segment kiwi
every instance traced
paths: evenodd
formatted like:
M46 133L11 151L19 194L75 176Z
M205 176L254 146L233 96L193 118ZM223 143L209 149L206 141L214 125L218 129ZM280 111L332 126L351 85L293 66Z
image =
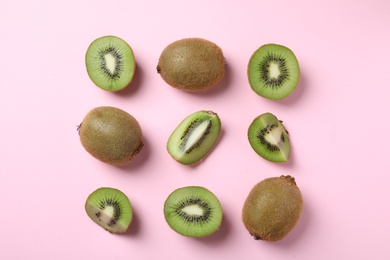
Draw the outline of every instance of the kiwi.
M251 88L260 96L273 100L279 100L285 98L291 94L296 88L300 78L300 68L296 57L290 49L284 46L276 44L266 44L257 49L251 57L248 66L248 77Z
M221 123L218 115L212 111L201 110L186 117L176 128L170 136L167 143L167 149L170 155L177 161L185 165L190 165L198 162L208 154L218 139L221 128Z
M289 135L287 131L281 121L276 118L277 117L270 113L265 113L260 115L254 119L249 127L248 132L248 136L249 142L254 151L259 155L265 159L274 162L285 162L289 160L290 154L290 144Z
M135 60L132 48L121 38L114 36L103 36L93 41L88 48L85 58L87 72L90 78L96 86L108 91L118 91L128 86L132 81L136 66Z
M225 72L225 60L221 48L212 42L199 38L186 38L174 42L168 45L161 53L157 67L157 71L161 76L164 81L173 87L179 89L186 91L193 92L206 90L215 85L222 79Z
M143 146L142 131L140 126L136 119L128 113L118 108L107 106L103 106L92 109L84 118L82 122L78 127L81 144L92 156L101 161L113 165L124 165L128 163L142 150Z
M96 190L89 195L86 201L85 205L85 209L89 217L97 224L108 231L112 233L121 233L125 232L128 228L131 222L133 214L132 207L130 202L127 196L122 192L120 190L108 187L104 187Z
M294 177L288 175L288 176L273 177L264 179L253 187L245 201L242 212L242 221L245 227L256 240L273 241L278 241L284 238L296 225L300 218L303 206L303 201L301 191L297 186Z
M219 229L222 221L222 207L217 197L210 191L204 187L196 186L188 186L177 189L170 194L166 200L164 206L164 216L169 226L175 231L183 236L192 237L203 237L211 235Z

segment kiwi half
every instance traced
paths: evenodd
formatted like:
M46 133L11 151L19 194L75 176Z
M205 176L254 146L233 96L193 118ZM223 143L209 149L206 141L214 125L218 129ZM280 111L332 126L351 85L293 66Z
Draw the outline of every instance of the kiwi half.
M198 162L208 154L218 139L221 128L221 123L218 115L214 112L201 110L186 117L176 128L170 136L167 143L167 149L170 155L177 161L183 164L188 165L194 164Z
M248 132L248 136L249 142L254 151L259 155L265 159L274 162L284 162L288 161L290 154L290 142L288 133L281 121L276 118L277 117L270 113L265 113L260 115L254 119L249 127Z
M89 217L97 224L108 231L112 233L121 233L125 232L128 228L131 222L133 214L132 207L129 199L124 193L117 189L107 187L103 187L96 190L89 195L86 201L85 205L85 209Z
M225 60L221 48L212 42L199 38L186 38L174 42L168 45L161 53L157 67L157 71L165 82L175 88L191 92L200 91L205 90L217 84L222 78L225 72Z
M300 218L303 206L303 201L301 191L297 186L294 177L288 175L288 176L273 177L264 179L253 187L245 201L242 212L242 220L245 227L256 240L273 241L278 241L284 238L296 225Z
M107 106L103 106L92 109L84 118L78 129L81 142L86 151L88 151L92 156L101 161L109 164L118 166L127 164L142 150L143 146L142 130L136 119L128 113L118 108Z
M257 49L251 57L248 66L248 77L251 88L260 96L273 100L277 100L282 99L290 95L295 90L300 78L300 68L295 54L288 48L284 46L276 44L266 44Z
M123 39L115 36L103 36L93 41L88 48L85 59L87 71L90 78L96 86L108 91L118 91L128 86L132 81L136 66L133 50Z
M222 207L217 197L210 191L203 187L197 186L186 186L188 187L183 187L176 190L171 193L166 200L164 206L164 215L168 224L173 230L182 235L190 237L204 237L210 235L218 230L222 221Z

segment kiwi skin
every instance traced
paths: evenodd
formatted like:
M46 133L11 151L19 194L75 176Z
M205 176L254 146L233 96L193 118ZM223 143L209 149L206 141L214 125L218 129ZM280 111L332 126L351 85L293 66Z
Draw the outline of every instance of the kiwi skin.
M143 140L141 127L136 119L128 113L118 108L107 106L103 106L92 109L84 118L78 129L81 143L87 152L97 159L110 165L119 166L127 164L143 149Z
M294 177L288 175L283 177L283 176L267 178L257 184L253 187L245 201L242 212L242 221L245 227L256 240L273 241L278 241L283 239L296 225L302 213L303 203L302 195L296 184Z

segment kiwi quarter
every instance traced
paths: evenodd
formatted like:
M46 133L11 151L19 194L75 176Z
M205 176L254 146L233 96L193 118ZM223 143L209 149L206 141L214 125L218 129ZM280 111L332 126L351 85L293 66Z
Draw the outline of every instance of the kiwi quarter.
M186 91L192 92L205 90L217 84L222 79L225 72L225 60L221 48L214 43L201 38L186 38L174 42L168 45L161 53L157 67L157 71L161 76L164 81L173 87Z
M166 200L164 206L164 215L168 224L173 230L182 235L190 237L203 237L208 236L217 231L220 227L222 220L222 207L217 197L210 191L204 187L196 186L188 186L177 189L170 194Z
M221 126L219 115L212 111L200 110L186 117L176 128L170 136L167 143L167 149L169 153L174 159L183 164L188 165L194 164L198 162L208 154L215 144L220 134Z
M296 225L300 218L303 206L303 201L301 192L296 184L294 176L287 176L273 177L264 179L253 187L245 201L242 212L242 220L245 227L256 240L273 241L278 241L284 238Z
M277 100L285 98L291 94L296 88L300 78L300 69L298 61L294 53L288 48L284 46L276 44L266 44L257 49L251 57L248 66L248 77L250 85L257 94L263 97L273 100Z
M265 113L260 115L254 119L249 127L248 132L248 136L249 142L254 151L259 155L265 159L274 162L284 162L288 161L290 154L290 142L289 135L282 122L276 118L277 117L270 113Z
M88 48L85 59L87 71L90 78L96 86L108 91L118 91L128 86L132 81L136 66L134 55L133 51L129 44L122 39L116 36L104 36L94 40Z
M104 187L96 190L89 195L86 201L85 205L85 209L89 217L97 224L108 231L112 233L121 233L125 232L128 228L131 222L133 214L132 207L130 201L126 195L122 192L120 190L108 187Z
M103 162L113 165L124 165L130 162L141 150L143 146L142 130L137 120L130 114L118 108L107 106L103 106L92 109L84 118L78 129L81 143L86 150L94 157Z

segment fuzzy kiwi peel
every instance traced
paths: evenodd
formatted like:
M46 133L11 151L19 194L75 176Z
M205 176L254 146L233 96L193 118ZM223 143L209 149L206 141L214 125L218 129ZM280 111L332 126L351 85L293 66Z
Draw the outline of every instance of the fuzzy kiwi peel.
M119 166L127 164L142 150L143 146L142 130L136 119L128 113L118 108L107 106L103 106L92 109L84 118L78 129L81 143L87 152L97 159L111 165Z
M157 71L161 76L163 80L171 86L175 88L190 92L202 91L210 88L218 83L223 78L225 71L225 60L221 48L214 43L201 38L186 38L174 42L168 45L162 52L159 59L157 67Z
M242 221L245 227L256 240L273 241L278 241L283 239L296 225L300 218L303 206L303 201L301 192L297 185L296 186L295 178L289 175L283 176L277 177L273 177L264 179L253 187L245 201L242 212Z

